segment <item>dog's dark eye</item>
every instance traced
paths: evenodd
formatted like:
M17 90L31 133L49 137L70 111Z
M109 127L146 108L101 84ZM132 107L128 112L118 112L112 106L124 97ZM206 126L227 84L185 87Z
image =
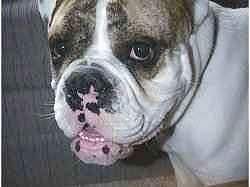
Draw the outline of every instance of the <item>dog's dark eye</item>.
M62 43L58 43L53 47L52 52L52 56L54 61L55 60L64 56L66 52L66 49L64 44Z
M135 43L131 48L130 54L130 58L132 59L140 62L145 61L152 59L153 55L153 50L151 46L147 44L143 43Z
M55 44L50 46L51 51L52 61L54 65L55 66L57 67L55 68L59 68L61 66L63 59L65 56L67 52L67 49L64 43L65 42L57 41L53 43Z

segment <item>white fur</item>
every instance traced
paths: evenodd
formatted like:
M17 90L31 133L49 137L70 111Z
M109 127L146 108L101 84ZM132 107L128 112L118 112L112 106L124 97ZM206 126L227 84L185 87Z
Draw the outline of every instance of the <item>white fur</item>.
M106 9L108 1L109 0L99 0L97 4L96 11L96 26L94 36L94 41L92 45L92 47L95 47L95 51L96 50L100 53L104 52L105 51L111 52L110 46L110 42L108 38L107 27L107 22Z
M103 70L118 80L117 92L120 97L120 103L114 103L115 107L122 109L120 114L113 114L108 117L109 121L99 129L104 136L121 143L130 144L136 141L142 141L153 136L162 124L160 124L166 113L178 102L182 99L181 107L176 111L171 125L176 124L176 129L172 137L167 141L163 147L169 154L174 167L179 187L195 187L205 185L209 185L243 179L247 179L247 154L248 150L247 141L247 134L248 130L247 123L247 91L247 63L248 57L247 10L232 10L226 9L204 0L196 0L194 7L195 28L188 43L178 45L172 56L165 52L166 65L161 68L156 77L151 80L145 80L141 82L145 92L138 86L135 79L124 64L114 57L110 48L110 41L108 40L106 10L107 0L98 0L97 7L96 27L93 44L87 51L83 59L72 62L67 68L59 82L56 91L55 111L58 124L67 136L74 137L79 130L78 122L67 108L63 91L64 81L73 71L79 71L85 68L83 61L87 61L89 66L93 63L99 64ZM215 17L218 25L218 33L215 33ZM191 47L193 58L190 58L188 47ZM192 80L192 67L195 71L195 76ZM49 15L50 10L40 15ZM51 1L48 10L53 6ZM185 110L185 115L180 118ZM203 72L204 76L200 83ZM216 35L218 40L214 41ZM39 8L42 13L42 8Z
M194 20L196 28L198 28L202 23L205 19L208 14L209 9L208 2L209 4L208 0L195 0L194 3Z
M170 153L170 157L176 172L179 177L178 181L191 181L180 186L191 187L200 186L201 184L194 182L193 179L199 180L205 185L210 185L238 180L247 179L248 173L248 137L248 110L247 106L248 100L248 90L247 86L248 78L248 48L247 44L248 38L248 24L247 19L248 9L243 9L235 10L225 9L211 2L209 8L212 14L216 17L218 26L217 40L215 43L215 49L206 69L206 64L201 66L201 72L205 71L203 79L195 97L188 110L176 127L174 134L166 143L163 148ZM205 19L197 30L192 39L197 41L191 43L193 49L198 49L200 53L196 53L195 59L200 58L202 63L206 63L207 52L211 50L210 44L213 39L213 30L208 30L214 22L214 16L205 16ZM205 11L208 8L204 7Z

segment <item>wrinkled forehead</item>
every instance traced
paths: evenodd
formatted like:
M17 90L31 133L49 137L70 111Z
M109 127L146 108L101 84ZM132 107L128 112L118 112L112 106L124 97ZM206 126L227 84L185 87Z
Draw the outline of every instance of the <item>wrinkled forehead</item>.
M190 12L191 2L192 0L125 0L105 0L108 2L106 6L109 33L127 30L135 34L143 32L145 36L148 35L160 40L161 39L167 40L175 35L177 31L180 32L185 32L184 29L186 29L185 20L191 19ZM98 1L104 1L102 0L58 0L52 17L50 33L62 32L65 28L69 27L72 29L75 27L85 27L91 25L95 25L96 21L96 8ZM79 21L84 20L86 21Z

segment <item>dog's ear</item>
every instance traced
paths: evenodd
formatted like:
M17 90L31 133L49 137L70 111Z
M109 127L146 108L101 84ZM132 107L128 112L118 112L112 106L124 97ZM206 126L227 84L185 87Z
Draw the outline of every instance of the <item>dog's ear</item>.
M200 23L201 25L202 23L205 19L208 14L209 8L209 1L207 0L194 0L194 25L195 23L194 27L196 28L199 27Z
M50 22L53 11L56 5L56 0L38 0L38 9L42 19L49 24Z

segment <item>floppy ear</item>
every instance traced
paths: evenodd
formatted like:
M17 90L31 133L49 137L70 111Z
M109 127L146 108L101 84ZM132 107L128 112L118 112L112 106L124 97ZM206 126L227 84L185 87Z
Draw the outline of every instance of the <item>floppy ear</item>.
M42 19L49 24L50 22L53 11L56 5L56 0L38 0L38 8Z
M208 14L209 6L209 1L207 0L194 0L194 24L195 24L194 28L196 29L201 23L202 25L202 23Z

